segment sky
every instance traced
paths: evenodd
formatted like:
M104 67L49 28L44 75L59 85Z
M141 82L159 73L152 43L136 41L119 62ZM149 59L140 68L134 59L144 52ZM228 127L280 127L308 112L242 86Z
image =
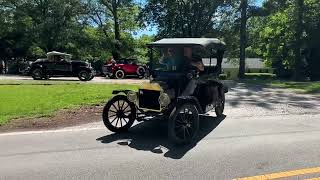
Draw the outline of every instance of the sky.
M134 34L135 37L141 37L143 35L155 35L157 32L157 27L147 26L149 27L144 28L146 29L141 29L141 30L135 33ZM256 5L258 6L262 6L262 4L264 0L255 0ZM135 2L143 5L145 4L145 0L135 0Z

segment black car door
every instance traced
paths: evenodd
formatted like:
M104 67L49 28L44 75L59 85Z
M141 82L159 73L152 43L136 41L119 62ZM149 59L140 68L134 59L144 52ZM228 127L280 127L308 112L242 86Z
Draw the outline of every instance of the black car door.
M55 69L55 62L53 61L46 61L45 65L46 67L46 73L49 75L53 75L55 72L54 73Z
M72 66L70 61L64 60L60 60L62 61L57 61L55 64L55 74L60 75L71 75L72 70Z

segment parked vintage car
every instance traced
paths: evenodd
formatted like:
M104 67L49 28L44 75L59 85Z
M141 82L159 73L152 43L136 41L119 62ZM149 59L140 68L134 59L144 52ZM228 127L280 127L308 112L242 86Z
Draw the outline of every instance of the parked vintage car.
M42 59L38 59L34 62L30 64L32 65L29 67L28 74L32 76L34 80L48 79L51 77L67 76L72 77L77 77L82 81L89 81L93 79L94 77L94 73L93 68L92 68L90 63L82 61L76 60L71 60L71 55L69 54L54 51L52 52L47 53L47 58Z
M136 76L140 78L143 78L145 74L146 70L146 66L139 64L136 59L131 59L121 58L123 59L115 60L103 66L103 74L110 78L123 79L127 76Z
M225 49L225 43L218 39L210 38L174 38L170 39L164 39L148 44L150 57L150 83L142 84L138 91L124 90L117 90L113 91L114 97L110 99L104 107L102 116L105 126L110 130L117 133L127 131L133 124L135 120L139 121L143 121L154 118L164 119L168 120L168 133L169 139L178 144L192 143L196 136L199 128L199 114L205 114L209 111L214 109L218 117L223 117L224 106L225 102L225 94L229 90L218 79ZM207 68L203 66L202 58L198 56L210 56L210 64ZM217 62L215 66L211 66L211 58L216 58ZM172 55L173 50L176 54ZM167 60L171 58L170 62Z

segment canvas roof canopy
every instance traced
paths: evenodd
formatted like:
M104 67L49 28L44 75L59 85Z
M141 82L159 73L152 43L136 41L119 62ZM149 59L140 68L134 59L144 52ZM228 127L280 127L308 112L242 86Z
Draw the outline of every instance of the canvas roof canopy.
M216 38L167 38L157 41L153 42L148 44L149 47L160 47L181 46L185 46L183 47L192 46L200 46L206 48L211 47L220 50L225 50L225 48L226 44L222 41Z
M71 56L71 54L68 54L55 51L51 51L53 52L49 52L48 51L47 56L59 55L62 56Z

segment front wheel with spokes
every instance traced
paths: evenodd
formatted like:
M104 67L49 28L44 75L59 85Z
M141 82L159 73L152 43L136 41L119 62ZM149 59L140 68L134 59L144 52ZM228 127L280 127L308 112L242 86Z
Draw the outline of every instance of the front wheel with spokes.
M195 138L199 128L199 117L197 108L194 105L190 104L182 104L175 108L170 115L168 127L168 135L170 140L177 144L182 144L191 143Z
M136 108L134 104L129 101L128 100L126 96L122 95L117 95L108 101L103 110L103 121L105 125L110 131L117 132L122 132L126 131L131 127L134 122L136 118Z

